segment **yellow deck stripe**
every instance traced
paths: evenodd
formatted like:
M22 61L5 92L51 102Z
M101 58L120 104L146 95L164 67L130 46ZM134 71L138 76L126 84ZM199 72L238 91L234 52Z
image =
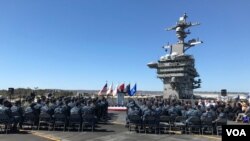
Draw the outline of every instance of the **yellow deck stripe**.
M45 135L47 134L40 133L36 131L29 131L31 134L39 137L47 139L53 141L61 141L61 139L55 137L50 135ZM26 130L19 130L22 131L28 131Z
M219 137L212 136L202 135L193 135L199 137L204 137L209 138L215 140L223 140Z

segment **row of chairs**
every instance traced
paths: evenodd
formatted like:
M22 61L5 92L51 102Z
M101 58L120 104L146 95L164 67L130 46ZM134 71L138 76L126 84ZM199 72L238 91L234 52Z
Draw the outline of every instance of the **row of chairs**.
M28 126L32 131L36 126L36 129L40 130L41 127L47 127L49 131L51 129L53 129L54 130L58 128L62 128L64 132L65 131L67 125L68 132L70 129L77 128L79 132L81 128L82 130L87 128L90 127L92 132L94 131L96 120L95 116L90 114L88 115L84 115L74 114L69 117L68 117L63 114L55 114L52 116L46 113L41 113L38 118L33 113L29 113L24 115L22 120L20 117L18 123L23 125L21 126ZM14 122L18 122L13 119L12 121L6 114L0 114L0 127L1 131L5 131L7 135L8 131L10 131L13 126Z
M158 130L160 134L163 128L164 133L165 132L171 132L172 129L170 129L174 127L177 128L181 129L186 125L182 122L186 119L183 117L176 117L176 118L169 116L162 116L158 117L154 116L146 116L144 120L142 120L142 117L138 115L129 115L128 117L129 121L128 126L130 132L132 128L133 127L137 127L134 129L138 129L140 134L140 130L143 129L146 134L148 130L154 130L156 134Z
M92 132L94 131L95 123L96 123L95 116L90 114L88 115L84 115L74 114L67 117L63 114L54 114L53 117L48 114L44 113L42 114L40 114L39 118L38 129L39 131L42 126L46 126L47 124L48 130L52 128L53 126L53 131L54 129L62 127L64 132L66 128L67 125L68 132L71 128L72 129L76 127L79 132L81 128L82 130L88 127L90 127ZM33 124L34 126L34 123Z
M166 132L170 133L174 130L173 129L181 131L187 133L192 133L196 132L199 134L209 133L213 134L215 128L217 135L221 134L222 125L226 124L228 120L220 120L216 122L214 124L212 120L210 120L206 119L201 121L200 118L196 117L192 117L186 122L187 119L185 117L181 116L173 117L175 116L162 116L158 117L154 116L146 116L144 120L142 120L142 117L138 115L129 115L128 117L129 121L128 126L130 132L133 126L137 129L138 129L140 134L142 128L146 134L149 129L156 131L155 132L155 133L163 131L165 134Z

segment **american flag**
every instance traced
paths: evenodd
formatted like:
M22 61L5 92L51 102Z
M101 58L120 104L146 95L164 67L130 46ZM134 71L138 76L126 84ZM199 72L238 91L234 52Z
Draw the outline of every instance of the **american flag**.
M99 91L98 95L101 95L106 94L107 90L107 83L106 83L103 88Z

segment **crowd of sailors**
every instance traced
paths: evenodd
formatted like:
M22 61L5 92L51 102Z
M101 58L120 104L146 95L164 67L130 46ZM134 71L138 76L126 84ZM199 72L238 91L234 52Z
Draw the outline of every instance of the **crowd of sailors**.
M96 121L104 121L107 119L108 115L107 116L108 110L108 104L107 100L103 97L99 98L81 97L58 97L60 98L49 97L43 96L39 98L36 98L32 96L29 96L24 100L22 102L18 100L13 103L6 99L2 98L0 98L0 124L6 122L10 122L12 126L11 130L15 131L18 128L22 128L23 122L25 118L26 115L34 115L35 124L37 125L39 121L39 116L44 114L48 115L52 117L52 119L55 114L60 114L65 116L68 120L70 116L74 115L78 115L82 116L87 115L93 115ZM9 119L8 121L4 121L4 119Z
M160 120L160 116L169 116L173 118L180 117L180 116L185 119L184 123L189 123L189 119L191 119L194 117L199 118L201 121L206 120L210 120L214 123L220 120L230 120L238 122L249 122L250 113L250 109L248 101L243 102L237 101L232 102L228 102L209 100L174 100L159 98L151 98L135 99L129 98L126 104L127 108L127 115L126 122L128 125L130 121L129 117L133 115L137 115L141 118L142 122L149 116L153 116ZM104 97L98 97L94 98L78 96L79 97L60 97L56 98L51 96L47 97L42 95L40 98L36 98L33 96L28 96L25 100L21 101L18 100L13 103L4 98L0 98L0 125L4 117L12 124L11 130L15 131L22 127L25 116L30 114L34 115L35 124L38 124L40 115L46 114L52 117L56 114L63 114L68 120L70 116L75 115L93 115L96 121L103 121L107 120L108 116L108 108L109 104L107 99Z
M226 124L228 120L232 121L241 122L249 122L250 113L250 109L248 101L240 102L242 101L227 102L211 100L174 100L158 98L146 98L144 99L139 99L137 100L129 99L127 106L128 109L126 121L127 121L127 127L131 121L130 121L129 117L131 117L134 115L138 115L141 119L141 125L145 121L148 116L155 117L158 119L158 125L161 121L161 117L166 116L171 117L173 123L176 117L182 117L184 125L190 124L190 121L195 118L200 120L200 124L203 121L210 121L215 127L217 121L222 121Z

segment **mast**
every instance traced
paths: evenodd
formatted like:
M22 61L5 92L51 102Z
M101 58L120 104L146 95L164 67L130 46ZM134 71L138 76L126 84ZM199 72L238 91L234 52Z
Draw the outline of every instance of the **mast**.
M188 17L186 13L184 13L184 15L180 17L178 21L175 23L177 24L171 27L165 29L168 31L174 30L176 31L176 35L178 39L178 42L176 44L172 45L168 45L164 46L165 50L166 48L170 48L170 54L172 54L174 52L178 54L179 55L183 55L189 48L199 44L204 43L198 39L192 39L185 42L185 38L190 34L191 34L190 30L187 28L191 28L189 27L200 25L200 23L198 22L190 23L192 22L187 22L187 19Z

